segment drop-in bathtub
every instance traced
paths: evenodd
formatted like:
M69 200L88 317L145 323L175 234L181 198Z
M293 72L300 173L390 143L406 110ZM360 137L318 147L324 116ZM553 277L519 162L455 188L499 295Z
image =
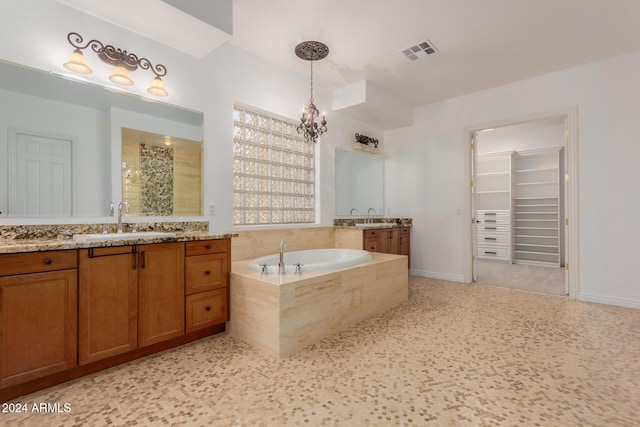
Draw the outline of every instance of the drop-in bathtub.
M248 260L232 262L230 293L230 319L228 330L231 336L248 343L266 353L279 358L289 357L312 344L371 316L384 312L408 299L408 262L405 256L355 250L329 249L285 252L287 274L277 274L279 254ZM303 275L288 272L297 261L303 264ZM260 264L269 264L270 274L260 274ZM312 272L304 268L330 268L323 271L317 270ZM347 266L341 263L362 262Z
M346 268L362 264L371 261L372 257L369 251L353 249L315 249L289 252L285 252L284 256L285 270L286 274L294 274L296 269L296 264L301 264L301 269L303 273L308 272L313 272L335 270ZM273 274L278 274L279 254L273 254L251 260L247 266L250 271L257 272L262 272L262 265L266 264L268 273Z

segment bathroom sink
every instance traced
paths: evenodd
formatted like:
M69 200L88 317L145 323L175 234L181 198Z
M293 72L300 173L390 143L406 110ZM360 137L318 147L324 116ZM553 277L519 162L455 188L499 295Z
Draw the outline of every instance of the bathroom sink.
M167 238L176 236L176 234L171 232L161 232L150 231L146 232L115 233L77 234L73 234L73 240L84 242L103 241L124 240L146 238Z

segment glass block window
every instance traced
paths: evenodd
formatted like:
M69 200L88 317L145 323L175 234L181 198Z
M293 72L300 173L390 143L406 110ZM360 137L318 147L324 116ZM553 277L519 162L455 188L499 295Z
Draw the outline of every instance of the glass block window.
M315 181L315 144L306 144L296 131L297 124L284 118L243 106L234 105L234 124L233 151L234 225L286 224L291 223L315 223L315 201L314 197Z

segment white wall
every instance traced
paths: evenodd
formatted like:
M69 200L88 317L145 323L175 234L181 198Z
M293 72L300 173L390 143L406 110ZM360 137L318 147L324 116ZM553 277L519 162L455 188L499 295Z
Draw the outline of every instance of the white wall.
M560 147L564 146L564 132L565 128L564 124L556 124L522 129L516 128L479 133L476 138L477 150L478 154L485 153L507 151L522 151L545 148Z
M13 40L16 44L0 43L0 58L40 69L69 74L62 66L73 49L66 38L69 31L79 32L87 41L94 38L148 58L154 63L160 62L167 67L168 73L163 79L170 94L165 102L204 112L204 205L216 204L216 217L209 217L212 232L232 231L232 122L233 102L239 102L297 120L309 97L308 65L301 61L299 74L290 73L255 57L227 43L200 60L89 16L51 0L23 0L2 3L0 17L0 39ZM319 225L332 225L335 211L334 171L336 146L351 147L356 131L382 140L382 132L375 128L331 112L331 91L318 81L314 81L314 99L320 109L327 108L328 131L317 145L319 177L317 197ZM86 56L95 72L85 78L98 84L107 85L111 68L101 63L93 52L87 52ZM149 71L139 70L131 74L136 85L126 89L133 93L146 96L145 89L153 76Z
M541 114L577 106L578 110L579 212L580 282L579 299L640 307L640 290L636 272L632 268L640 253L640 224L636 218L640 208L635 172L640 154L638 139L640 132L640 51L625 55L417 108L414 113L415 126L385 132L385 142L394 149L390 157L397 157L404 167L388 168L387 185L401 189L393 200L389 199L388 209L407 210L414 220L412 235L412 269L418 274L462 280L464 259L465 223L469 219L457 214L463 206L466 182L464 178L465 129L495 122ZM408 191L401 187L404 182L409 187Z

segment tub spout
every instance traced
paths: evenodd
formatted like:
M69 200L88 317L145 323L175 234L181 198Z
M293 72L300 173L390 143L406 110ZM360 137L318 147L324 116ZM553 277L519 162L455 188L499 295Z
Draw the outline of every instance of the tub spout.
M284 275L285 274L285 270L284 255L286 245L284 240L282 240L280 244L280 257L279 262L278 271L280 275Z

